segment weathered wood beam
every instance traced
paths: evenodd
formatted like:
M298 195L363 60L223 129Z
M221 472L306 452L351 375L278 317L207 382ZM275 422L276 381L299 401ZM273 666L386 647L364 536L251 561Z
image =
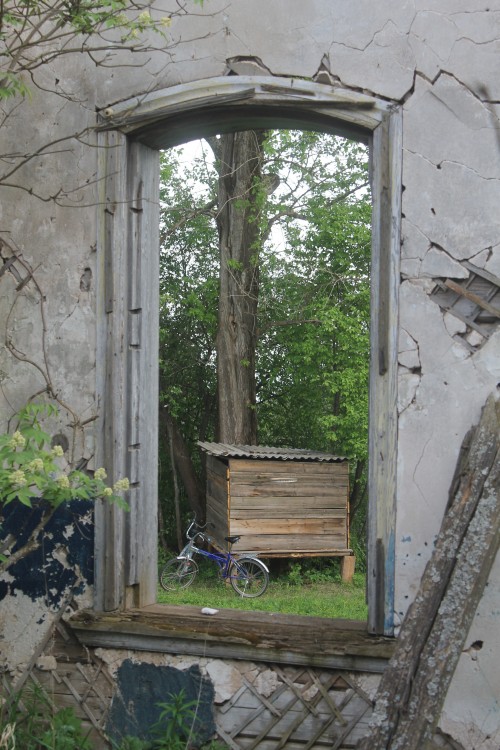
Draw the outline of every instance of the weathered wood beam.
M465 438L450 494L450 499L433 552L424 572L418 593L405 618L393 656L379 686L369 733L358 746L358 750L416 750L425 747L436 727L447 692L500 543L500 499L499 484L500 462L500 402L491 396L483 409L479 425Z
M458 284L454 281L448 278L445 282L445 286L449 288L456 293L475 303L477 305L495 317L500 318L500 309L492 305L481 297Z
M80 641L88 647L125 648L170 653L196 654L216 658L255 660L274 663L297 664L337 669L358 670L378 673L383 671L392 653L395 639L367 634L364 622L263 612L221 609L212 617L202 614L199 607L183 605L153 605L142 609L123 612L108 612L82 611L72 616L70 625Z

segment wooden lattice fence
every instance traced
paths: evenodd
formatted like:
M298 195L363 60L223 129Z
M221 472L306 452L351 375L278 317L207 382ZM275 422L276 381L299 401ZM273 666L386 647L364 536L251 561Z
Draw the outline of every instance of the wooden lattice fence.
M241 686L229 700L215 706L216 727L219 738L234 750L352 750L367 731L372 709L372 700L379 676L335 670L318 669L270 664L255 664L251 680L244 672ZM54 709L70 706L81 720L96 750L107 750L110 746L105 732L110 705L116 686L105 662L97 656L94 650L82 646L65 623L59 620L44 647L16 682L28 690L34 685L43 688ZM447 750L463 750L450 739L438 734L432 747ZM8 700L17 689L9 676L5 673L2 677L3 700ZM147 656L137 652L134 657L139 661Z
M280 750L285 747L294 750L309 750L353 748L367 729L367 719L371 712L371 699L359 685L347 674L335 671L319 672L309 668L283 668L277 665L265 668L272 671L277 679L276 687L268 698L245 679L242 688L218 711L217 726L219 735L234 750Z

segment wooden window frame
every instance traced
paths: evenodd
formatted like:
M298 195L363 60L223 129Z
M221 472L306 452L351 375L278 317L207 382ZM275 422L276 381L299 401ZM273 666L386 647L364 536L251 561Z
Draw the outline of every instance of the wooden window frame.
M369 455L369 495L367 600L369 608L368 633L393 635L395 555L397 423L397 360L401 194L402 110L389 102L352 91L295 79L228 76L177 86L138 97L105 110L99 128L99 160L100 208L98 242L98 395L102 415L98 437L98 460L112 476L128 476L132 484L128 514L111 505L96 507L95 565L96 571L94 610L102 612L144 607L155 603L157 580L157 476L159 171L159 150L205 135L259 127L318 130L354 138L370 145L373 201Z

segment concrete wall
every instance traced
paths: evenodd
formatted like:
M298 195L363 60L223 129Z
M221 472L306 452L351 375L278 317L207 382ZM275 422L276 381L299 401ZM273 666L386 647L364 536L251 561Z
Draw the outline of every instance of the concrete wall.
M31 396L47 387L60 403L63 424L72 423L79 457L91 460L95 450L93 431L101 410L96 398L96 295L97 151L92 128L97 112L155 89L231 73L313 78L393 101L403 107L403 226L400 301L400 351L396 584L396 615L402 618L415 592L440 524L461 441L478 416L485 399L500 383L499 328L492 325L487 338L438 306L434 280L464 280L472 274L469 264L500 277L500 169L499 102L500 2L476 0L310 0L253 0L244 4L207 0L195 15L172 20L168 45L156 36L150 41L158 50L129 58L122 52L97 69L83 56L69 56L40 68L32 100L2 103L7 116L2 123L2 173L7 174L0 188L1 263L15 259L1 278L0 321L5 345L0 352L0 418L2 425ZM443 712L441 726L466 747L496 750L500 739L500 677L495 665L499 658L500 564L498 560L466 643L482 642L481 650L467 648L462 657ZM43 604L18 590L2 603L4 658L10 669L28 662L36 636L20 634L15 612L30 622ZM25 156L37 153L23 166L8 174ZM157 8L170 9L167 0L157 0Z

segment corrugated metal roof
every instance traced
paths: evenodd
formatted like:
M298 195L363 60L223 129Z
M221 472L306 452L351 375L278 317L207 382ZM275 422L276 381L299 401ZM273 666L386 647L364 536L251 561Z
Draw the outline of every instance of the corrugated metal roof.
M262 446L223 444L225 443L198 442L198 445L205 451L213 456L237 458L272 459L279 460L300 461L323 462L339 462L346 461L347 457L341 457L330 454L304 449L287 448Z

